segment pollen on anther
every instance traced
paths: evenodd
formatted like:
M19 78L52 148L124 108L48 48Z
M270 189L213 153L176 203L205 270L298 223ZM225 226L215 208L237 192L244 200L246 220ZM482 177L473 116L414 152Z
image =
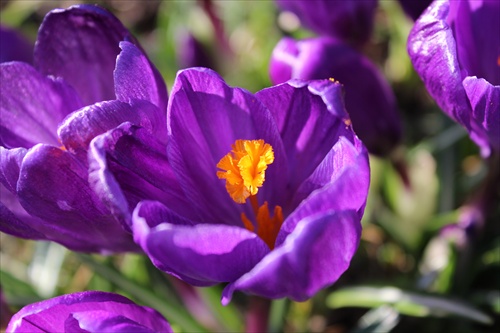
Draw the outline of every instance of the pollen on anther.
M265 172L269 164L273 163L274 159L274 153L271 145L264 142L264 140L237 140L232 146L232 150L226 155L222 157L216 167L222 170L217 171L218 179L226 179L226 189L235 202L240 203L245 203L247 198L251 195L256 195L259 189L263 184L265 180Z

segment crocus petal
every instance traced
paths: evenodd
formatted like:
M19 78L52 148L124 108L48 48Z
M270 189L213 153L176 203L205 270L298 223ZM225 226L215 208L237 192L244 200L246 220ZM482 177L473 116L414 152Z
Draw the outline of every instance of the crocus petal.
M84 332L102 332L125 333L153 333L156 332L143 325L139 322L134 321L122 315L116 315L115 313L111 313L107 311L89 311L70 314L70 320L66 322L66 332L74 332L75 327L80 329ZM69 324L74 324L71 326L67 325Z
M487 0L481 1L469 0L471 1L449 1L449 10L447 21L451 28L456 42L458 59L463 73L467 76L476 76L484 79L494 85L500 85L500 67L498 63L500 39L500 2L495 0Z
M162 223L167 222L174 225L179 225L192 226L198 223L178 214L158 201L149 201L145 200L138 203L138 204L135 210L141 217L146 218L149 227L152 228L157 226Z
M95 138L92 142L88 154L90 166L89 171L89 182L98 196L109 208L114 215L120 220L129 223L131 211L140 200L157 200L168 203L173 207L177 207L180 213L191 216L193 212L186 200L167 159L166 148L156 137L143 128L139 128L128 123L124 123L115 129Z
M0 231L17 237L28 239L44 240L47 239L44 234L32 228L31 225L35 226L42 222L41 220L28 214L20 204L16 195L9 191L2 185L0 183L0 194L1 198L0 207Z
M12 61L20 61L28 63L32 63L33 59L33 44L32 44L18 32L16 30L0 25L0 63Z
M20 62L11 62L0 65L0 77L2 93L0 95L0 143L7 148L22 147L29 148L38 143L48 143L59 145L56 134L57 125L71 112L81 107L82 103L74 90L61 80L44 77L28 64Z
M342 85L327 80L322 81L306 82L297 81L272 87L259 91L256 95L272 113L281 135L289 165L289 183L287 187L290 194L294 193L297 188L316 168L337 141L340 133L353 135L352 130L347 132L345 122L350 121L343 105ZM272 184L273 179L268 179L268 183Z
M26 155L22 163L17 189L20 203L28 213L45 221L31 227L46 235L46 238L62 244L72 250L99 252L132 251L137 249L130 236L120 224L112 218L107 210L99 200L89 186L87 178L87 168L70 153L51 146L41 144L32 148Z
M65 119L58 129L58 134L66 149L72 151L87 150L90 142L96 136L106 132L127 121L143 127L164 142L166 142L167 138L165 119L164 114L154 105L146 101L138 100L132 100L130 104L117 100L113 100L94 104L83 108L73 113Z
M158 218L153 213L159 210L143 209L143 205L138 205L134 212L133 221L133 229L134 239L144 250L155 265L161 270L174 275L191 284L198 286L207 286L222 282L234 281L253 267L270 251L267 245L254 233L242 228L233 226L209 224L200 224L192 226L172 224L176 219L158 224Z
M97 291L87 291L60 296L26 306L13 316L6 330L8 332L75 332L74 328L78 328L80 332L97 331L104 331L91 329L97 325L111 324L110 319L114 317L115 323L117 319L121 317L123 323L135 323L155 332L172 332L169 324L158 312L153 309L135 304L130 300L120 295ZM81 326L70 327L72 322L81 321ZM104 330L108 332L123 332L123 330ZM108 326L110 329L117 326ZM100 320L104 318L104 324ZM95 322L91 323L92 317ZM72 327L71 331L66 329Z
M125 41L120 43L121 52L118 57L116 63L116 68L114 72L115 90L116 97L121 101L129 102L133 99L139 99L148 101L157 106L162 112L163 118L159 121L166 126L166 110L168 99L166 86L161 75L153 64L149 60L142 50L133 44Z
M180 71L177 76L170 97L167 117L169 136L169 160L193 208L205 214L207 221L215 221L219 223L234 224L241 220L240 215L243 205L235 205L226 190L224 181L216 178L217 164L222 157L231 151L231 146L238 139L262 139L273 147L275 159L266 171L266 178L276 179L276 185L270 188L266 195L273 197L271 193L283 193L286 177L279 177L287 172L286 159L278 130L269 111L254 95L242 89L229 87L217 73L208 69L196 68ZM274 204L274 200L268 204ZM281 184L277 183L281 179Z
M447 21L450 10L450 1L434 1L418 19L410 33L408 40L408 51L415 69L422 79L428 91L442 109L453 119L465 127L481 150L482 155L487 157L491 152L488 138L482 126L471 118L472 110L462 83L465 77L459 62L457 51L457 45L451 28Z
M284 82L292 78L308 80L327 79L331 78L345 86L345 105L351 119L355 131L365 144L371 153L379 155L388 155L394 147L400 143L402 137L400 120L395 97L388 83L370 60L344 43L332 38L325 37L306 39L297 41L286 36L278 43L273 51L270 66L270 77L275 84ZM328 95L325 93L317 93L321 96Z
M27 152L26 148L21 148L7 149L1 146L0 147L0 182L10 191L15 193L19 176L19 172L22 161Z
M321 35L336 37L353 44L361 44L367 41L370 37L373 26L374 16L378 1L376 0L353 1L333 0L310 0L306 1L286 0L276 0L276 2L282 9L290 11L296 14L299 18L302 24Z
M285 220L281 228L276 241L276 246L282 243L295 229L298 223L309 216L329 211L335 211L352 210L358 212L360 221L363 214L370 182L370 172L368 156L366 150L360 141L351 142L345 138L341 138L317 169L301 186L295 194L294 202L301 203Z
M475 77L468 77L463 81L463 85L470 102L473 111L472 115L475 121L484 128L489 138L490 144L495 151L500 152L500 85L494 86L484 79L479 79Z
M29 215L20 204L16 194L17 183L19 178L20 167L23 159L27 152L25 148L10 149L6 149L0 146L0 196L1 200L0 205L0 231L19 237L30 239L45 239L44 235L30 227L30 225L35 225L40 222L37 218Z
M85 105L89 105L99 101L114 99L113 71L115 67L116 57L120 52L119 42L123 40L132 40L131 35L118 19L101 7L90 5L79 5L64 9L55 9L46 15L39 30L34 55L35 66L44 74L62 77L78 91Z
M296 230L286 239L285 243L271 252L249 272L225 288L223 292L222 303L228 304L234 291L239 290L268 298L277 298L288 297L297 301L303 301L309 298L322 288L336 281L348 267L359 243L361 229L360 218L356 211L328 212L307 217L298 224Z

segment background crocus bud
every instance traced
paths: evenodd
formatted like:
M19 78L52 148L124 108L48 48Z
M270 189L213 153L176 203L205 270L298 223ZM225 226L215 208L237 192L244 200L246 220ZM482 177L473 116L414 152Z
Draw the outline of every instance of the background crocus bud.
M421 78L430 94L445 113L466 128L472 140L480 147L482 156L487 158L493 151L500 152L500 59L499 55L500 45L500 2L494 1L434 1L416 22L408 37L408 51L415 70Z
M33 44L30 44L27 39L18 32L13 29L0 25L0 63L11 61L21 61L29 63L33 63Z
M271 80L274 84L281 83L293 78L310 80L330 78L344 85L346 108L350 116L355 131L372 154L386 156L399 144L402 137L400 119L397 109L395 97L388 83L370 60L347 45L335 39L327 37L299 40L286 37L279 42L273 51L269 68Z
M154 309L138 305L127 298L118 294L96 291L86 291L61 296L27 305L13 316L6 330L13 333L20 332L115 332L156 332L171 333L172 329L166 319Z
M277 5L282 9L292 12L297 15L303 25L319 34L339 38L351 44L362 44L368 40L372 32L375 10L377 6L377 0L352 1L344 0L311 0L307 1L285 0L276 0Z
M202 43L191 33L186 31L181 31L177 36L177 45L176 52L177 62L179 69L182 69L192 67L201 67L214 68L212 59L210 59L209 55L206 49Z

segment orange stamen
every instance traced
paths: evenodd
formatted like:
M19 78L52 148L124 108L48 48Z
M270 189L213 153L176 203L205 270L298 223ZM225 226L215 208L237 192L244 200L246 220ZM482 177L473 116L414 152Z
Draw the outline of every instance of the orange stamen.
M245 213L241 213L241 219L244 226L249 231L254 232L268 245L270 249L273 249L276 238L283 222L283 215L281 206L275 206L273 215L271 218L267 201L260 207L257 198L258 189L263 186L265 179L265 172L269 164L273 163L274 159L274 153L271 145L264 142L264 140L237 140L232 146L232 150L227 155L223 156L217 165L218 170L217 173L218 179L226 179L226 189L233 200L238 203L245 203L247 198L249 198L254 216L255 224L248 218Z
M226 189L234 201L238 203L245 203L247 198L252 195L256 195L259 187L263 185L265 178L265 171L268 165L274 162L274 153L272 147L263 140L237 140L232 146L232 151L223 157L217 165L217 168L222 169L216 172L219 179L226 179Z
M270 249L274 248L275 241L284 220L281 206L276 205L274 209L274 213L272 217L270 215L269 209L267 201L261 206L258 209L254 211L256 222L257 227L256 234L268 245ZM255 228L254 226L244 213L242 213L241 216L244 225L247 230L254 232ZM252 196L251 199L255 196Z

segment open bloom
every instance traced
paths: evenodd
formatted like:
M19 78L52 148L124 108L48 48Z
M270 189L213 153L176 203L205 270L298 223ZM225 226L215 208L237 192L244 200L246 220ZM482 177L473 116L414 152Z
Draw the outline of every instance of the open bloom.
M10 333L23 332L99 332L173 332L167 320L154 309L138 305L127 298L117 294L95 291L86 291L61 296L28 305L24 307L13 316L5 331Z
M274 84L283 83L292 78L309 80L333 78L345 86L345 103L355 131L371 153L384 156L389 154L401 141L402 136L401 125L395 97L390 86L373 63L363 55L339 40L327 37L323 37L298 40L289 37L285 37L277 44L272 53L269 70L271 79Z
M297 15L303 25L308 28L321 35L334 37L352 45L357 45L362 44L368 40L371 34L373 26L375 12L378 2L377 0L350 1L342 0L304 0L300 1L294 0L276 0L277 5L282 9L290 11Z
M342 101L342 85L328 80L314 81L292 81L251 94L243 89L230 87L213 71L201 68L179 71L167 107L168 142L166 146L142 128L127 123L93 139L89 153L91 183L117 216L130 221L135 240L158 268L194 285L205 286L228 281L222 303L229 302L234 291L239 290L270 298L289 297L296 300L304 300L338 279L347 268L358 246L361 229L360 221L364 210L369 184L369 169L367 151L354 133Z
M112 14L97 6L82 5L63 10L54 10L46 16L39 31L34 56L35 67L22 62L8 62L0 65L0 76L2 91L0 98L0 156L0 188L1 192L0 215L0 230L15 236L32 239L44 239L56 241L73 250L106 252L138 250L129 232L115 219L89 186L86 148L93 137L117 126L126 120L155 132L155 124L164 122L167 100L166 87L160 76L126 29Z
M408 40L408 51L415 69L422 79L428 91L445 113L466 128L472 140L480 147L482 155L486 158L493 151L500 152L500 2L495 0L473 1L434 1L415 23Z

